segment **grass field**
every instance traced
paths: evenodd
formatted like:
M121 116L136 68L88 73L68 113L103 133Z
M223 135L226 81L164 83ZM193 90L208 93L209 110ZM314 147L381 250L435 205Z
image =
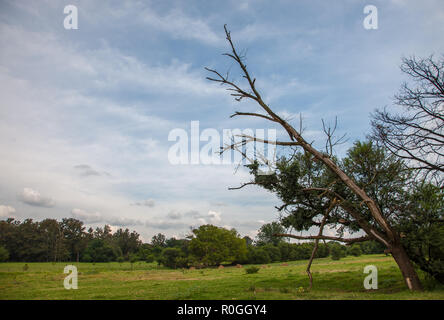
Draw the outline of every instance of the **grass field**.
M288 262L288 267L278 263L268 264L266 268L261 267L257 274L246 274L245 268L227 267L220 269L182 270L171 270L159 267L154 263L139 262L134 264L132 270L130 263L77 263L78 273L78 290L64 290L63 281L66 275L62 272L67 263L28 263L28 270L24 270L25 263L0 263L0 299L222 299L226 300L239 299L383 299L444 299L444 287L439 285L419 293L406 291L400 272L392 258L384 255L364 255L359 257L348 257L334 262L330 258L316 259L312 267L314 283L312 291L307 292L308 278L305 271L307 261ZM367 275L363 273L364 266L371 264L378 267L379 290L364 290L363 281Z

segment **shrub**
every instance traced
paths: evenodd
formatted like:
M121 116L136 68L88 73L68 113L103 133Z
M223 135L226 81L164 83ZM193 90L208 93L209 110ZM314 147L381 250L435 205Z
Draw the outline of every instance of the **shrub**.
M348 253L353 256L357 256L355 257L362 255L362 251L359 245L353 245L350 249L349 247Z
M167 267L172 268L176 268L185 267L187 263L187 259L186 258L180 249L176 248L167 248L162 251L162 253L160 259L160 263Z
M330 252L332 260L338 260L343 257L345 256L343 252L343 251L339 245L333 245L330 250Z
M245 269L245 270L247 274L252 274L256 273L261 269L258 267L252 266Z

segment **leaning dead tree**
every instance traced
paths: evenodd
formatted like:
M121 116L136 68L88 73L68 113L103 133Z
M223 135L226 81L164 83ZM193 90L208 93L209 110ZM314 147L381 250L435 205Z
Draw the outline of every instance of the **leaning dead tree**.
M394 104L399 107L399 113L391 112L386 108L375 112L372 123L373 129L373 137L379 141L395 155L408 161L410 169L414 169L417 173L425 179L430 179L444 187L444 56L436 61L433 57L424 59L412 57L403 59L401 69L406 74L414 81L415 87L410 84L404 83L395 98Z
M230 52L224 54L237 64L246 83L245 87L214 69L206 68L211 74L207 79L227 87L233 97L238 101L249 99L257 103L263 111L262 113L250 112L235 112L231 117L238 116L258 117L281 126L287 133L289 141L269 141L261 139L264 144L272 143L278 146L303 149L306 158L315 166L324 166L335 179L334 183L322 186L309 186L302 190L310 200L327 198L329 203L322 203L324 219L336 219L336 222L346 225L353 224L365 232L366 236L354 238L348 238L323 235L322 231L325 221L316 224L321 227L318 236L300 236L292 234L282 234L278 236L307 240L331 240L343 242L347 244L369 240L375 240L383 244L390 251L401 271L407 287L411 290L422 290L421 283L415 270L401 243L400 236L383 214L375 200L347 174L341 169L332 156L315 148L312 144L306 141L302 135L302 130L297 130L284 119L271 109L263 99L256 85L256 79L249 73L243 57L239 55L233 43L230 32L224 25L226 39L230 47ZM334 189L333 185L343 185L351 195L360 201L361 210L353 205ZM340 209L348 214L351 220L346 220L334 214ZM255 137L243 136L242 143L257 141ZM233 149L238 145L234 142L229 148ZM312 193L316 197L310 197Z

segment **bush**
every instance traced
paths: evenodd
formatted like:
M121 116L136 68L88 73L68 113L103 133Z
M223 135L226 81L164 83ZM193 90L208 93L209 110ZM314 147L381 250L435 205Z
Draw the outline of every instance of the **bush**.
M359 245L354 245L348 249L348 253L353 256L357 256L355 257L362 255L362 251Z
M261 269L258 267L252 266L245 269L245 270L247 274L252 274L256 273Z
M160 263L169 268L180 268L187 267L188 263L188 260L180 249L176 248L167 248L162 251L162 253L160 259Z
M330 250L330 253L332 260L338 260L343 257L345 257L345 251L340 244L334 243L329 245L331 246Z

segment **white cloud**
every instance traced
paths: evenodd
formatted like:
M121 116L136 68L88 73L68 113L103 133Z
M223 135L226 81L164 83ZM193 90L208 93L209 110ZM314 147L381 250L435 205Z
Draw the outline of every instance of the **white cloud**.
M71 210L71 216L76 219L80 220L85 223L96 223L103 222L103 218L101 214L98 212L91 213L81 209L75 208Z
M13 207L4 205L0 205L0 217L13 217L13 215L12 214L16 212L16 209Z
M87 224L94 224L101 223L110 225L118 227L135 226L141 226L145 224L142 221L135 219L123 217L119 217L107 216L103 215L99 212L89 212L82 209L74 208L71 212L71 216L76 219L80 220Z
M217 225L221 223L222 219L221 217L221 213L219 212L214 211L210 210L206 215L199 215L199 217L197 220L200 225L209 224Z
M23 202L29 205L33 206L46 207L51 208L49 207L54 207L55 203L55 202L52 198L42 196L39 192L30 188L24 188L22 193L19 195L19 199Z

